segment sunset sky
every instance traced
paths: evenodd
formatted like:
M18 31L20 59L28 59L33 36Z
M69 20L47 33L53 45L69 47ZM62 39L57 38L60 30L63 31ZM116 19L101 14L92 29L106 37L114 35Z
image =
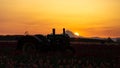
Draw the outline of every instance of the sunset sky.
M24 34L25 31L28 31L30 35L31 34L47 34L51 33L51 29L56 27L57 33L61 33L63 27L73 32L77 32L81 35L79 36L92 37L120 37L120 0L0 0L0 35L5 35L12 34L10 35L20 34Z

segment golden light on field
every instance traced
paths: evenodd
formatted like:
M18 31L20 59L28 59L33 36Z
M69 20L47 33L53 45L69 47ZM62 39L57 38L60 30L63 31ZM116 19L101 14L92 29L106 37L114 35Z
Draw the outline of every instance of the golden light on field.
M79 36L79 33L77 32L75 32L74 35Z

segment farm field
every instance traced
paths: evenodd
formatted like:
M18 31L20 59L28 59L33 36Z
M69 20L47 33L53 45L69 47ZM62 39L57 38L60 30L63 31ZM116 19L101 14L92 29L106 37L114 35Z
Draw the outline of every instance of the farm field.
M76 45L75 44L73 45L76 50L76 54L75 55L67 56L63 55L59 55L55 53L49 53L51 54L45 53L46 54L40 53L38 53L29 55L23 54L19 51L15 50L17 42L15 41L0 41L0 68L14 68L18 67L17 68L21 67L22 68L27 68L25 67L30 68L120 68L120 60L119 51L116 50L116 52L118 53L114 54L110 52L107 52L111 54L106 55L108 56L104 55L107 53L104 52L101 53L101 54L94 56L92 55L95 55L97 50L94 50L96 49L92 47L93 49L89 49L88 50L89 46L83 45L81 46L83 47L79 47L82 45ZM82 52L83 51L85 52Z

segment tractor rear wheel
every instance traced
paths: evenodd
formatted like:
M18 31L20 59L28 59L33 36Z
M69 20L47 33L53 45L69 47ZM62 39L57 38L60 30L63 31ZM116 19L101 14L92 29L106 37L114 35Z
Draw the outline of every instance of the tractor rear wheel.
M22 52L23 50L23 53L28 55L29 54L35 54L36 52L36 50L35 43L31 42L25 42L23 45Z

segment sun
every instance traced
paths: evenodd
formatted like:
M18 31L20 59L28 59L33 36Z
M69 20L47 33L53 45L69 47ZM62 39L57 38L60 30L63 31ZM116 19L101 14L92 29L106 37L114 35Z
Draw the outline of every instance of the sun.
M74 35L79 36L79 33L77 32L75 32Z

